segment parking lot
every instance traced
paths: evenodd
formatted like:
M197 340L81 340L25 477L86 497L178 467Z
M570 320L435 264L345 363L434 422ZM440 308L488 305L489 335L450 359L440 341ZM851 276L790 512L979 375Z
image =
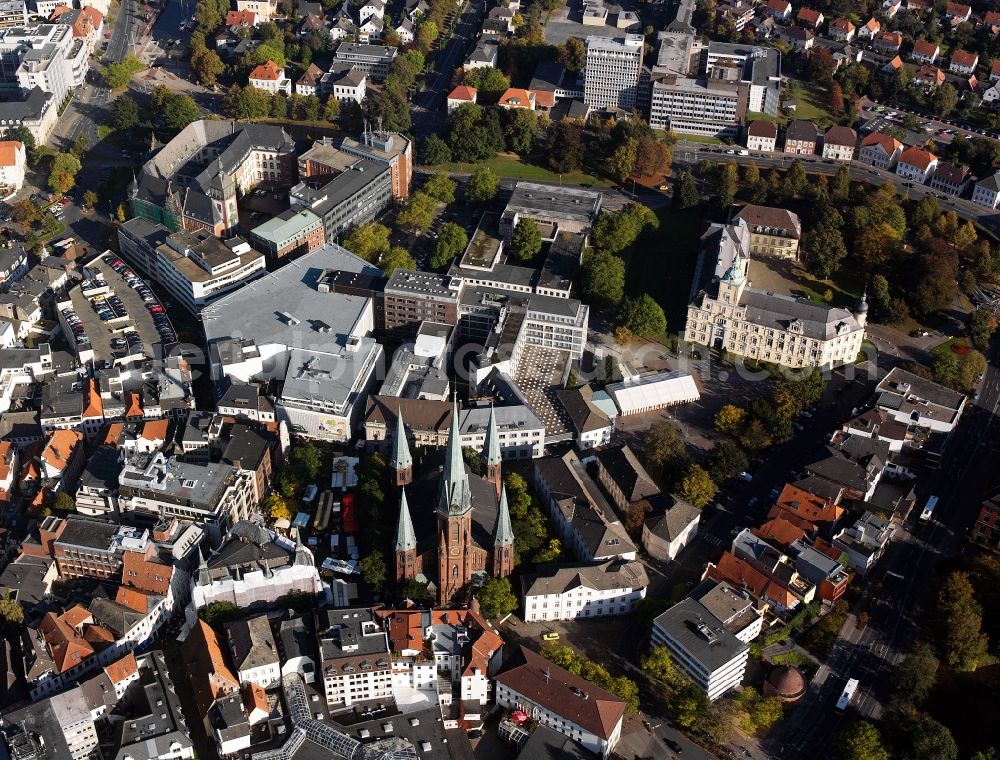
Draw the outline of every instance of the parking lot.
M87 266L88 278L69 292L75 319L63 314L80 343L80 333L87 337L97 360L118 363L133 361L142 357L152 358L154 343L175 341L175 334L163 307L145 283L112 254L95 259Z

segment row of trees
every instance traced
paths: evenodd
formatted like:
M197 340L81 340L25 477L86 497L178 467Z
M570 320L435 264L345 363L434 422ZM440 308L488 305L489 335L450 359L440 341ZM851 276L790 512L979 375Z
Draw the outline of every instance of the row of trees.
M725 213L737 198L760 204L783 206L799 213L804 229L800 250L810 272L824 280L848 269L868 281L871 320L893 323L903 322L912 314L923 319L948 307L957 293L960 262L967 266L960 278L966 288L974 285L976 276L990 278L1000 272L1000 259L987 240L980 240L972 222L960 220L954 211L943 211L935 198L927 195L919 200L902 199L890 182L880 187L851 182L847 167L841 167L833 177L807 175L804 165L795 160L785 173L774 169L762 173L752 164L740 169L733 161L721 166L706 161L700 168L701 177L714 185L719 213ZM682 209L697 205L700 200L693 179L685 174L678 179L674 200Z

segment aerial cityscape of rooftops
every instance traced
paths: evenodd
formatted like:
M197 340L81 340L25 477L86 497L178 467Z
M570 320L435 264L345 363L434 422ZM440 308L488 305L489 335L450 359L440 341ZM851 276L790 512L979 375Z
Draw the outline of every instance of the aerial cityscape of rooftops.
M0 760L1000 760L1000 180L1000 3L908 0L472 0L0 0L0 657Z

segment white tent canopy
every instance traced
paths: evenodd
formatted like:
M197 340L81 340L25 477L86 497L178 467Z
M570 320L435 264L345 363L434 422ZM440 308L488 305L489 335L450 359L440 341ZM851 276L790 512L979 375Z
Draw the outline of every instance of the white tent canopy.
M652 374L628 379L622 382L608 385L605 390L613 397L622 417L678 404L696 401L701 397L693 376L683 371L671 371Z

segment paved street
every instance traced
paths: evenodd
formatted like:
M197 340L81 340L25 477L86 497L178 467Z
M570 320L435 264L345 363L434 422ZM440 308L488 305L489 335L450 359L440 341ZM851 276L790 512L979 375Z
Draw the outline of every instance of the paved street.
M412 131L415 137L422 139L432 133L440 133L445 119L445 96L455 68L461 65L478 36L485 11L485 0L469 0L463 9L453 34L436 57L434 70L426 76L424 90L414 95L411 104Z
M798 156L784 153L739 155L735 149L723 147L709 148L703 144L680 141L673 148L674 163L689 167L705 160L723 163L733 161L739 164L753 164L762 169L776 168L786 171L796 159L803 161L807 172L832 176L837 172L842 164L831 159L825 160L818 156ZM892 173L853 160L848 165L852 180L881 185L891 181L897 192L907 198L919 199L929 195L936 197L945 210L954 210L960 217L971 219L996 233L1000 233L1000 214L970 201L947 195L928 186L906 181Z

